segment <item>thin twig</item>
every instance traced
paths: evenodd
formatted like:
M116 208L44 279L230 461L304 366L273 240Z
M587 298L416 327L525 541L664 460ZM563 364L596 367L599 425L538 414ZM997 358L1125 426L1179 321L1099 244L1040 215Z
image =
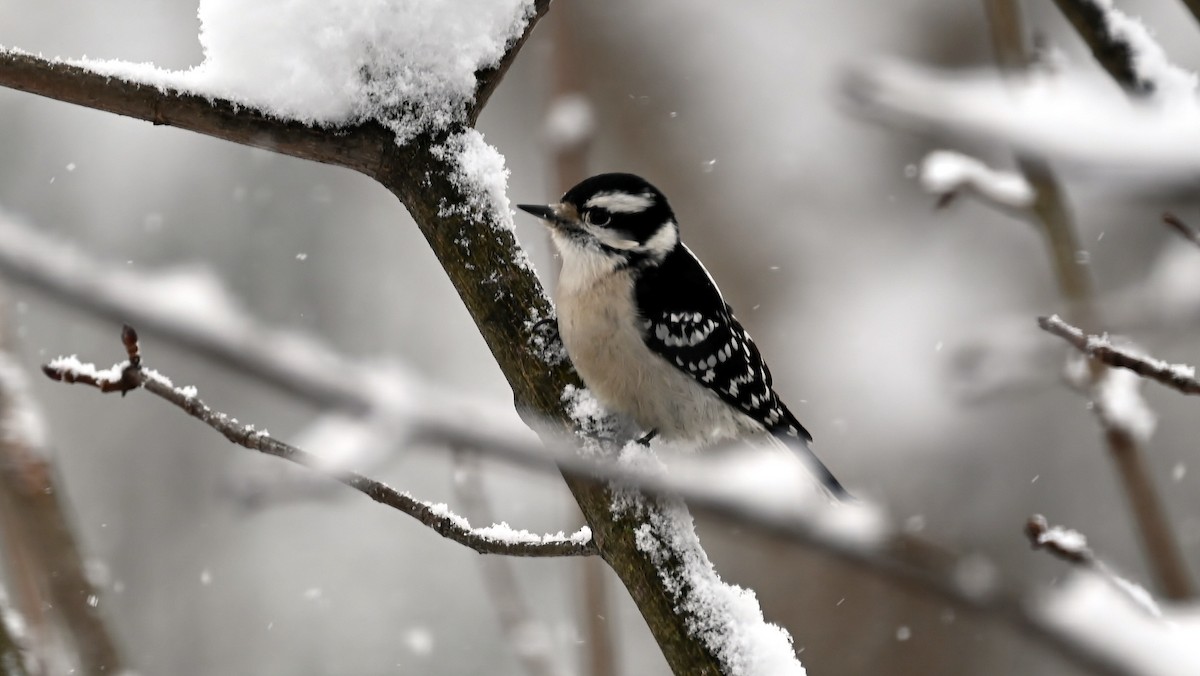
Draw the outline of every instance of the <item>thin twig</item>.
M1114 345L1106 336L1088 335L1081 329L1070 324L1056 315L1038 317L1038 324L1044 330L1060 337L1083 354L1101 361L1109 366L1126 369L1184 394L1200 396L1200 380L1196 379L1194 367L1184 364L1173 364Z
M1040 514L1035 514L1028 519L1024 530L1032 548L1045 550L1058 558L1073 564L1092 566L1096 561L1094 554L1087 546L1086 539L1078 532L1055 526L1050 526L1046 518Z
M466 520L355 472L325 468L317 456L275 439L251 425L241 424L226 414L213 410L188 389L175 387L170 380L142 366L136 332L126 325L121 334L130 359L108 371L97 371L84 365L80 368L66 360L57 360L43 367L45 374L54 380L91 386L103 392L127 392L133 389L142 388L168 401L220 433L235 444L288 460L321 472L333 479L359 491L378 502L407 514L444 537L468 547L479 553L529 557L589 556L598 553L591 539L548 535L539 537L537 541L511 541L490 537L479 529L472 529Z
M1086 537L1077 531L1059 526L1052 526L1042 514L1034 514L1027 520L1024 531L1033 549L1046 551L1056 557L1073 565L1095 573L1105 579L1118 592L1123 595L1151 616L1159 618L1162 614L1162 610L1150 594L1141 586L1119 575L1108 565L1098 557L1088 545Z
M1200 247L1200 232L1188 224L1171 212L1164 212L1162 215L1162 221L1174 229L1190 242Z

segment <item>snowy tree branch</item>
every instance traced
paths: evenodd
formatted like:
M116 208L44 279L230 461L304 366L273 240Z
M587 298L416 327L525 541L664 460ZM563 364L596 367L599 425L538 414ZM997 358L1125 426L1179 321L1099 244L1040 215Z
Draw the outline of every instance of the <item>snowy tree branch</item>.
M1156 83L1139 73L1135 63L1136 47L1129 41L1128 36L1114 32L1109 26L1106 9L1094 0L1054 0L1055 4L1087 44L1096 60L1112 78L1128 90L1136 94L1148 94L1154 91Z
M117 392L124 394L139 387L171 403L223 435L232 443L305 466L359 491L373 500L407 514L444 537L481 553L531 557L593 556L597 551L587 532L570 536L534 536L521 532L514 537L507 527L471 528L466 520L436 505L429 504L355 472L330 468L316 456L273 438L267 433L211 408L196 396L193 388L177 387L167 378L143 365L135 331L126 325L121 336L129 358L124 362L104 371L70 358L56 360L42 368L49 378L62 382L89 385L103 392Z
M1200 381L1195 376L1195 368L1185 364L1173 364L1139 354L1132 350L1114 345L1106 336L1087 335L1083 330L1070 324L1056 315L1038 318L1038 324L1044 330L1061 338L1080 352L1113 367L1126 369L1184 394L1195 395L1200 394Z
M1033 549L1041 549L1068 563L1093 572L1108 582L1114 590L1125 596L1134 604L1142 609L1149 615L1157 618L1162 614L1158 604L1144 588L1120 576L1098 557L1088 545L1087 538L1078 531L1060 526L1052 526L1042 514L1034 514L1027 521L1024 532Z
M1036 514L1027 519L1025 533L1033 549L1043 549L1060 559L1074 564L1092 566L1096 560L1092 550L1087 547L1086 539L1082 535L1075 531L1056 526L1050 526L1044 515Z

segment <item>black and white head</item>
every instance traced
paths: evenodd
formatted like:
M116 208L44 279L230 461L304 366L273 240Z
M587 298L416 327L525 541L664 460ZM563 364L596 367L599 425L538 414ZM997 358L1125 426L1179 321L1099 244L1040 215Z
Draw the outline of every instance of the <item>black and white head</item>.
M678 224L665 196L655 187L639 176L625 173L607 173L588 178L566 192L559 203L547 205L518 205L519 208L544 220L550 229L556 245L564 257L564 265L574 256L598 257L618 265L654 265L662 261L679 243Z

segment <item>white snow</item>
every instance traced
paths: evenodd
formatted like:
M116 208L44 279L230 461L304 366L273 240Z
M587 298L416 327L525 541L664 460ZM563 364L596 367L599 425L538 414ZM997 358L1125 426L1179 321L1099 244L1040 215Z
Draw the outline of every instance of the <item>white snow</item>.
M1044 596L1037 609L1044 620L1059 628L1087 648L1125 666L1130 673L1151 674L1158 676L1190 676L1200 673L1200 625L1200 610L1194 607L1165 608L1159 617L1099 574L1078 573L1071 577L1063 587Z
M1036 192L1021 174L1015 172L994 170L976 158L948 150L935 150L926 155L920 166L920 183L926 191L936 195L946 195L965 189L974 191L991 201L1004 205L1021 208L1033 204Z
M1196 75L1176 66L1170 62L1164 50L1141 20L1130 16L1115 8L1112 0L1087 0L1104 14L1106 26L1110 34L1131 46L1133 68L1138 78L1154 87L1153 95L1156 100L1168 105L1180 104L1194 108L1197 83Z
M47 364L48 368L64 373L68 373L78 377L90 377L98 383L104 383L115 384L119 382L124 369L129 366L129 362L125 361L118 363L107 369L98 369L95 364L79 361L77 354L68 356L60 356L53 359Z
M445 216L455 213L463 213L469 216L477 216L483 214L498 214L502 219L498 225L509 231L513 229L512 213L507 195L507 181L510 173L505 166L504 158L495 147L488 145L479 131L472 129L452 136L441 146L434 149L435 155L450 160L454 166L449 178L453 185L466 193L470 201L463 205L444 206L441 215Z
M466 199L465 203L440 205L439 216L445 217L458 214L490 224L494 228L515 237L513 214L507 194L507 185L509 174L503 155L494 147L486 143L482 134L473 128L450 136L442 145L432 149L435 156L451 163L451 172L448 177L453 185L463 193ZM534 269L524 249L515 247L513 263L519 268L533 273ZM469 243L465 236L462 241Z
M597 438L612 439L626 433L623 424L603 406L590 390L572 385L567 385L562 393L561 398L567 408L567 414L572 421L577 432L577 442L581 453L587 456L603 453L603 445L595 442Z
M394 130L400 143L423 131L444 129L465 119L463 114L474 93L477 71L497 64L508 46L521 34L534 12L533 0L314 0L200 0L198 13L204 62L186 71L163 70L151 64L84 58L67 62L109 76L213 98L226 99L280 118L325 125L346 125L373 119Z
M623 494L614 505L617 515L631 509L644 522L635 533L637 548L647 555L659 570L660 578L685 619L688 630L711 650L722 664L724 673L730 676L801 676L807 672L795 656L790 635L780 627L765 621L754 592L722 581L699 543L691 517L681 502L663 500L652 506L634 491L613 491Z
M1051 526L1037 536L1038 544L1050 544L1063 551L1078 555L1083 555L1089 553L1086 537L1081 532L1059 526Z
M1172 97L1169 104L1153 99L1132 99L1097 74L1071 69L1055 72L1032 72L1019 77L1006 78L993 70L943 71L894 62L879 62L855 70L848 82L848 94L866 113L883 115L905 127L962 134L1005 143L1018 151L1118 173L1135 172L1159 176L1200 174L1200 156L1191 151L1200 144L1200 108L1194 95Z
M514 529L504 522L481 528L472 527L467 519L455 513L444 503L433 503L417 500L429 508L435 515L448 519L458 527L479 537L493 542L509 544L543 544L559 542L569 542L582 545L592 540L590 527L584 526L568 536L562 531L552 534L535 534L523 529ZM416 499L405 492L406 497Z

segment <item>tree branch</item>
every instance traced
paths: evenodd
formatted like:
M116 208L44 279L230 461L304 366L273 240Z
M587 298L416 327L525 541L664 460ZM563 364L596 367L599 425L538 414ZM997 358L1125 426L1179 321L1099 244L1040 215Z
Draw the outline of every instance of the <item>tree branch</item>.
M1129 427L1115 423L1111 410L1099 407L1100 419L1107 447L1115 462L1137 524L1144 551L1159 583L1169 597L1177 599L1189 598L1195 595L1195 588L1176 537L1146 462L1140 439ZM1018 155L1018 164L1037 194L1032 210L1043 225L1060 292L1067 305L1068 315L1084 327L1100 326L1094 283L1087 269L1076 257L1082 249L1066 198L1056 177L1045 162L1038 158ZM993 31L997 61L1003 69L1009 70L1026 61L1021 17L1016 0L984 0ZM1087 364L1092 398L1096 401L1100 385L1106 381L1105 364L1090 359Z
M1162 215L1163 222L1170 226L1191 243L1200 246L1200 231L1191 226L1174 214L1170 212L1164 212Z
M1032 548L1045 550L1058 558L1073 564L1091 566L1096 562L1094 554L1087 546L1086 539L1076 531L1070 530L1057 526L1051 527L1045 517L1036 513L1028 519L1024 531Z
M1113 32L1109 27L1105 9L1093 0L1054 0L1055 5L1069 21L1090 49L1095 59L1114 80L1133 94L1144 95L1153 93L1156 87L1155 82L1140 75L1135 64L1136 48L1126 37Z
M1088 335L1081 329L1070 324L1056 315L1038 318L1038 324L1044 330L1061 338L1080 352L1113 367L1126 369L1184 394L1200 396L1200 381L1195 376L1195 368L1185 364L1173 364L1140 354L1130 349L1116 346L1105 336Z
M102 372L90 364L83 364L72 358L60 358L43 367L45 374L54 380L91 386L103 392L125 393L133 389L142 388L171 403L223 435L232 443L305 466L359 491L376 502L403 512L444 537L483 554L498 554L527 557L593 556L598 552L588 533L582 532L570 537L559 535L532 536L522 531L509 538L503 537L506 527L471 528L467 520L436 505L432 505L355 472L331 469L317 456L275 439L252 425L241 424L226 414L212 409L196 396L194 389L174 386L171 380L143 366L135 331L127 325L121 335L128 354L127 361Z

